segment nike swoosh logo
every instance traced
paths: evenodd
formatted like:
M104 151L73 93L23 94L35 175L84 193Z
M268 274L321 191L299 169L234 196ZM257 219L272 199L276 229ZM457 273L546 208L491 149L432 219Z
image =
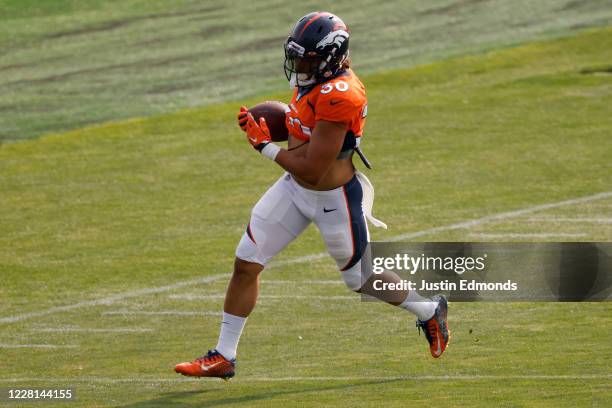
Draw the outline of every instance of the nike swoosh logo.
M331 100L330 103L330 105L334 105L338 104L342 102L342 100Z
M248 137L250 141L255 142L257 141L257 138L255 138L257 137L253 138L249 136L250 137Z
M206 366L203 364L201 364L201 368L205 371L208 371L218 365L222 363L222 361L220 361L213 364Z
M324 207L323 212L324 210L324 214L325 213L331 212L337 210L336 208L332 209L329 209L329 210Z

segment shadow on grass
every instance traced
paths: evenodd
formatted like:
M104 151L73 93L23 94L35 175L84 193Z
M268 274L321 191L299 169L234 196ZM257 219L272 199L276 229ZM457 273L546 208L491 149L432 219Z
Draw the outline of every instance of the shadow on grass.
M310 387L307 385L300 384L298 389L287 389L288 386L280 383L276 389L267 388L263 391L245 395L237 396L227 396L223 395L219 398L208 399L204 394L210 393L214 391L215 395L231 393L230 389L225 392L217 388L213 390L207 389L165 393L154 399L143 401L121 406L121 408L179 407L213 407L244 403L247 404L270 399L280 396L286 396L336 390L348 390L359 387L380 384L402 381L401 379L388 379L390 380L363 381L352 383L327 386L320 386ZM188 397L193 397L190 401L184 400ZM316 405L316 401L313 401L313 405ZM196 398L201 395L202 398ZM245 391L240 390L241 393Z

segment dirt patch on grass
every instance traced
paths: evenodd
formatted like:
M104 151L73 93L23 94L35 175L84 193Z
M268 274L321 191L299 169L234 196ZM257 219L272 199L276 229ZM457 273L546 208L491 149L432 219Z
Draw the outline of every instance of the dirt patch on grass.
M203 37L207 39L209 38L223 33L226 32L226 25L213 25L204 28L198 32L198 35Z
M54 57L37 60L36 63L27 63L11 64L3 66L0 66L0 72L25 68L34 68L46 63L57 61L61 60L65 58L64 56L56 56Z
M587 67L580 70L579 73L585 75L598 75L596 74L612 75L612 64L607 66Z
M109 21L94 25L66 31L62 31L50 34L44 37L46 39L56 39L85 34L90 34L100 32L108 31L125 26L131 23L131 21L125 20L118 20L116 21Z
M17 69L26 68L30 66L30 64L10 64L12 65L0 66L0 72L9 70L13 69Z

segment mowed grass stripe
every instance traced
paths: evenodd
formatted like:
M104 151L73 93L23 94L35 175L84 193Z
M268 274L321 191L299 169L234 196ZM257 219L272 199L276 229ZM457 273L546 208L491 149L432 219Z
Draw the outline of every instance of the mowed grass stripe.
M97 123L158 114L269 93L287 87L282 71L282 45L295 20L318 7L310 3L268 0L242 3L239 8L218 2L148 0L145 5L139 0L109 1L104 2L59 0L48 2L25 0L3 0L0 4L0 94L0 141L17 141ZM400 68L535 40L570 35L585 28L606 25L612 21L612 9L603 1L541 0L537 1L517 0L511 4L502 0L476 1L441 0L433 4L395 0L382 3L363 0L337 0L328 9L343 17L352 30L351 50L356 66L363 72Z

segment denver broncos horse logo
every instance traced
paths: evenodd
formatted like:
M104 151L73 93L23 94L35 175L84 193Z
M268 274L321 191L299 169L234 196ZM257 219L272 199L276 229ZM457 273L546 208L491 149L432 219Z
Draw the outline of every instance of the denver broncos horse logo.
M335 45L335 48L341 48L342 44L349 38L349 33L344 30L340 29L338 30L329 32L326 36L321 39L316 45L317 50L321 50L325 48L330 45Z

